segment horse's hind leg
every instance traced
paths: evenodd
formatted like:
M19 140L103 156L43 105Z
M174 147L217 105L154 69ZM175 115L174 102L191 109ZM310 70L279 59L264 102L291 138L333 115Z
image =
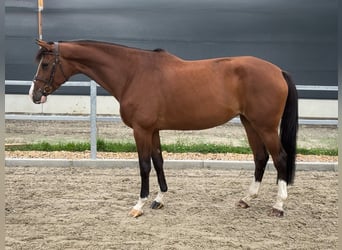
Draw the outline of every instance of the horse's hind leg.
M265 170L266 165L269 158L269 155L267 151L263 142L258 134L247 119L243 116L241 116L240 119L245 128L250 146L253 152L255 167L254 179L251 184L247 192L246 196L239 201L237 205L243 208L249 208L251 200L257 197L259 189Z
M270 215L280 217L284 216L284 210L283 206L285 201L287 198L287 175L288 177L287 168L287 155L281 144L278 134L276 129L275 131L266 133L264 137L265 143L272 157L277 173L278 192L277 195L276 202L273 207Z
M160 140L159 131L155 131L153 135L152 142L152 158L153 164L157 174L158 182L160 189L157 196L152 203L151 206L152 209L158 209L163 207L163 197L168 188L167 185L163 168L163 160L161 147Z

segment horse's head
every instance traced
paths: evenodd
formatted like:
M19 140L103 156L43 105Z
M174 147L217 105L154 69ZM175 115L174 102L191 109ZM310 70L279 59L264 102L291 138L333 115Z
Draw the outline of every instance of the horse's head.
M37 43L40 47L36 59L39 63L38 67L37 72L34 78L30 89L29 94L35 104L45 103L48 95L55 91L60 85L67 81L68 76L64 70L63 65L63 61L60 55L58 42L46 42L41 40L37 40Z

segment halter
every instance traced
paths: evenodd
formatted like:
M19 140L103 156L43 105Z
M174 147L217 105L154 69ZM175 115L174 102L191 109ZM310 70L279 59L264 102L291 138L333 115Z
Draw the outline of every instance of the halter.
M54 61L52 65L52 68L49 80L41 79L43 78L38 78L37 75L35 76L33 81L40 81L44 83L43 94L45 96L49 95L52 91L53 87L53 84L56 72L56 67L59 66L59 68L66 82L69 79L66 77L62 67L62 65L59 59L59 44L58 42L54 42L54 47L56 48L52 51L54 52L46 52L43 54L50 54L54 55Z

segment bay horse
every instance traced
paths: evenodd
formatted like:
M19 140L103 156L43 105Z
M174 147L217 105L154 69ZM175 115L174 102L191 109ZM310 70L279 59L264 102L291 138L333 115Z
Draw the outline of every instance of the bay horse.
M93 41L71 41L49 42L36 40L40 47L36 58L39 63L29 94L35 104L47 102L47 96L51 94L73 75L82 73L95 81L116 98L120 105L120 112L122 120L126 125L132 128L137 148L141 180L140 198L134 207L130 210L129 215L137 217L143 214L143 207L149 195L149 176L151 169L151 158L155 169L160 189L150 208L157 209L163 207L163 196L168 189L163 168L163 161L159 130L202 130L223 124L238 115L246 131L248 140L254 156L255 167L254 178L245 196L236 205L242 208L248 208L252 199L257 196L270 153L277 172L278 191L275 203L270 211L270 215L282 217L284 213L284 203L287 198L287 185L293 183L295 172L296 145L298 124L298 97L296 87L288 74L270 62L250 56L220 58L190 61L184 60L161 49L151 50L143 50L105 42Z

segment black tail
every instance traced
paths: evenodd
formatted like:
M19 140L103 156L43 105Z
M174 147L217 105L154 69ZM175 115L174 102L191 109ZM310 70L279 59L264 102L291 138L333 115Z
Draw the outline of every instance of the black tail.
M287 180L286 180L288 184L292 184L294 182L295 172L296 148L297 135L298 127L298 95L297 90L289 74L283 71L282 74L288 85L288 94L286 104L282 118L280 128L280 132L281 142L284 149L287 154Z

